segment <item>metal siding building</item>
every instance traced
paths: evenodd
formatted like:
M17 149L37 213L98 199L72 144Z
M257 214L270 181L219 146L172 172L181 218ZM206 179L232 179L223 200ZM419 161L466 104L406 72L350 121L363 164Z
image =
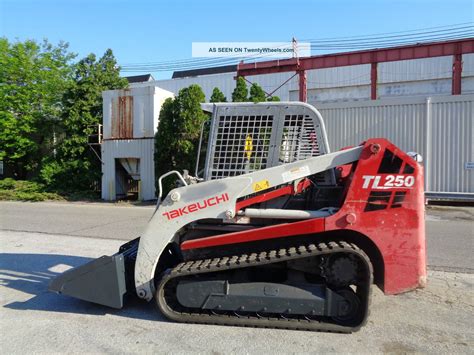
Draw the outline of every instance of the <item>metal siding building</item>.
M153 86L134 87L124 90L113 90L103 92L103 139L101 147L102 165L102 199L109 200L115 200L121 195L127 195L129 188L130 182L137 182L134 184L139 200L151 200L155 198L154 149L154 135L158 125L161 106L165 99L174 95L170 92Z
M116 200L119 194L126 194L125 187L126 181L121 175L117 174L118 165L121 158L126 158L139 159L140 186L138 200L151 200L155 198L155 185L154 162L154 138L146 139L114 140L107 140L102 143L102 156L103 166L102 171L103 175L102 180L102 199L107 200Z
M357 144L369 137L386 137L392 140L403 149L409 151L416 151L422 154L425 160L426 180L426 190L439 196L446 193L474 197L474 171L467 169L465 164L474 161L473 143L474 61L474 54L463 54L462 95L451 96L453 63L452 56L407 60L379 63L377 82L377 100L371 100L371 65L366 64L320 69L307 70L308 102L321 110L327 126L330 145L332 149L338 149L344 146ZM230 100L235 84L236 72L155 81L154 84L176 93L182 88L195 84L200 85L209 99L214 87L218 87ZM246 76L247 80L258 83L266 92L271 92L287 80L274 94L284 100L295 101L299 98L298 76L291 72Z
M451 94L452 56L447 56L431 58L396 61L379 64L378 73L378 98L400 97L447 95ZM370 64L362 64L342 67L307 70L308 102L316 102L321 103L339 101L370 100ZM197 84L201 86L208 100L214 87L218 87L230 101L235 84L236 72L225 73L154 81L147 83L132 85L154 85L177 94L179 90L193 84ZM282 101L298 101L298 77L291 72L273 74L255 75L246 77L249 81L258 83L266 92L271 92L276 89L288 79L291 79L273 94L279 96ZM462 84L462 94L474 93L474 54L464 54L463 59Z
M425 175L425 190L430 195L442 195L447 193L462 196L470 195L474 197L474 171L467 168L466 164L473 161L474 153L474 95L460 95L458 96L441 96L424 99L420 98L387 99L373 101L319 104L318 108L324 118L331 149L336 150L349 146L356 145L370 137L383 137L389 139L402 149L406 151L414 151L419 153L424 157Z
M427 134L430 139L427 153L431 161L427 162L430 169L427 184L428 189L432 191L458 192L474 194L474 171L466 164L474 162L474 95L464 95L455 97L448 97L444 99L440 97L434 97L430 100L431 106L429 113Z
M467 169L466 163L474 161L473 135L474 54L462 54L463 61L461 81L462 95L452 96L453 56L383 62L378 64L377 89L377 100L371 100L371 64L366 64L307 70L307 101L321 110L326 123L331 149L338 149L344 146L357 144L369 137L386 137L392 140L404 150L421 152L425 160L426 180L426 190L437 194L450 193L474 196L474 171ZM208 100L214 87L218 87L230 102L237 72L183 77L132 84L131 88L159 87L175 94L192 84L200 84ZM294 101L299 99L299 80L293 71L271 74L246 76L247 80L258 83L267 92L280 97L282 101Z

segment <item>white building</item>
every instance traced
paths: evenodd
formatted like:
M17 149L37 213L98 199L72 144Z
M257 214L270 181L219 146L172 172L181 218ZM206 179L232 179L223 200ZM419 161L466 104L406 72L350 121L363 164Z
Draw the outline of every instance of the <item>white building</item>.
M103 92L103 136L101 148L102 170L102 200L115 200L121 197L125 197L131 192L136 193L138 200L151 200L155 198L154 147L154 137L158 125L161 106L166 98L173 97L173 93L151 85L152 86L134 87L123 90L113 90Z

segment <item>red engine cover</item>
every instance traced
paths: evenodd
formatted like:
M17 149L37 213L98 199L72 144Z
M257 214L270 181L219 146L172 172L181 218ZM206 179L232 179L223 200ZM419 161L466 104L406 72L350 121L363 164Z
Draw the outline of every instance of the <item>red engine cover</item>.
M423 167L394 145L384 139L371 139L366 142L352 177L343 206L336 214L325 219L325 230L349 229L360 233L370 238L381 252L384 263L384 292L388 294L400 293L418 287L423 287L426 283L426 257L425 236Z

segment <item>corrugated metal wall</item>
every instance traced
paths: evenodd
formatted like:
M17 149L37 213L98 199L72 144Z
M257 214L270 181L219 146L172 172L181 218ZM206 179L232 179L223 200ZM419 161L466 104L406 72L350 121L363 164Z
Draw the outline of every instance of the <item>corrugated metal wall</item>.
M474 162L474 95L466 95L463 97L447 97L443 99L435 96L431 101L431 121L428 129L430 140L428 149L432 153L430 154L429 169L427 179L427 186L432 191L455 192L467 192L474 193L474 170L466 169L466 163L470 162Z
M447 95L451 93L452 56L440 57L382 63L378 64L378 98L417 96L423 97L437 95ZM364 65L308 70L307 75L308 101L329 102L334 101L370 99L370 65ZM137 85L156 85L177 94L179 90L192 84L201 85L208 101L214 87L218 87L230 101L231 94L235 87L235 72L174 79L161 80ZM258 83L266 92L271 92L296 73L293 72L252 76L246 77L249 81ZM463 54L462 94L474 93L474 54ZM284 101L289 100L294 101L298 100L298 76L295 76L274 93Z
M102 168L102 199L109 200L116 200L116 170L115 166L117 158L136 158L140 159L140 194L139 199L148 200L156 199L155 192L154 149L154 138L143 139L121 140L104 140L101 147L102 159L103 163Z
M404 99L389 99L373 101L321 104L313 103L321 112L325 121L330 146L333 151L346 146L356 145L370 137L383 137L389 139L405 151L415 151L422 154L425 160L425 179L427 192L442 193L474 194L474 170L465 169L466 163L474 161L474 114L473 109L474 95L462 95L458 96L441 96L425 99L420 98Z
M112 120L111 137L116 138L125 138L129 139L133 138L133 96L121 96L113 100L112 109Z
M335 68L311 70L307 71L308 101L321 110L327 124L330 145L332 149L357 144L369 137L386 137L407 151L418 151L425 157L427 190L437 192L474 193L474 171L464 169L464 163L474 160L473 147L473 130L474 54L463 55L462 96L451 97L452 56L382 63L378 65L378 101L370 101L370 64ZM201 86L208 101L214 87L218 87L231 101L231 94L235 87L234 73L219 74L157 81L132 85L132 90L151 86L158 90L162 88L176 94L183 88L195 83ZM157 108L162 105L155 102L153 127L147 120L150 114L145 100L134 99L134 114L137 118L134 124L134 137L150 137L157 124ZM270 93L295 74L290 72L247 77L252 82L256 82ZM298 100L298 76L295 76L274 93L283 100ZM104 137L107 136L107 125L112 109L105 104L108 95L104 95ZM433 97L427 105L427 96Z
M173 93L159 88L153 85L134 87L123 90L111 90L102 92L103 102L103 139L136 138L153 137L157 129L158 117L162 102L168 97L173 97Z

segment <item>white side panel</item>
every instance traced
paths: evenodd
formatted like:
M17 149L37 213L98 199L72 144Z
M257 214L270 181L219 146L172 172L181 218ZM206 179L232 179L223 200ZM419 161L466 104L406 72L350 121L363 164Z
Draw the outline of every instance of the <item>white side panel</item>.
M466 163L474 161L474 95L465 95L461 96L452 96L444 98L432 98L431 119L429 133L431 140L430 148L431 158L429 162L430 171L428 178L428 191L461 192L467 192L474 193L474 170L470 169L466 169Z
M153 134L150 131L150 125L151 127L153 122L152 117L152 107L150 101L153 94L149 92L149 88L135 88L131 90L131 95L133 98L133 115L132 119L133 123L133 137L136 138L150 137Z
M424 125L426 111L425 100L384 100L327 104L315 104L320 111L325 121L331 150L335 151L344 147L357 145L369 138L379 137L388 139L405 151L416 151L424 155L425 138Z
M462 73L462 77L474 76L474 53L469 53L471 54L463 54L462 57L462 62L463 68Z
M397 82L378 84L377 89L378 98L399 97L403 96L406 97L420 96L424 97L436 95L447 95L451 94L452 87L452 83L451 79L440 79L436 80L413 81L409 82Z
M196 77L181 78L165 80L159 80L149 83L155 85L161 88L169 91L177 95L181 89L185 88L193 84L198 84L202 89L206 96L206 100L209 100L212 94L214 87L218 87L224 94L227 98L228 101L231 101L231 94L235 87L235 82L234 77L237 73L233 72L231 73L227 73L212 75L208 75Z
M462 85L462 94L470 94L474 93L474 76L470 77L463 77L461 87Z
M328 138L332 151L348 146L357 145L368 138L379 137L387 138L405 151L416 151L424 157L426 192L433 192L455 193L463 194L474 194L474 170L466 169L466 163L474 161L474 95L461 95L455 96L447 95L433 97L429 99L421 98L407 98L378 100L374 101L315 104L322 114L326 123Z
M341 67L321 69L311 70L307 70L307 87L310 89L318 89L355 86L366 85L370 85L370 65L366 64L361 65L357 65ZM298 90L297 86L291 89Z
M150 88L154 90L153 103L153 120L151 120L151 121L153 125L153 136L157 131L159 120L159 116L161 108L163 104L167 98L174 97L174 94L170 91L168 91L158 87L152 87Z
M370 99L370 86L366 85L360 85L362 86L357 86L334 88L316 89L307 89L307 96L308 102L323 102L357 100L366 100ZM299 101L299 90L290 92L290 101Z
M103 137L105 138L109 138L111 137L112 115L112 106L113 100L116 95L115 95L114 91L104 91L103 93L102 91L103 105Z
M433 79L450 78L452 74L452 56L445 56L443 57L428 58L422 59L406 60L382 63L378 63L378 83L388 83L408 81L428 80Z
M132 117L129 118L133 127L133 138L151 138L155 134L157 125L159 112L162 102L168 97L172 97L173 93L162 89L144 85L122 90L111 90L102 92L103 102L103 139L117 138L112 136L112 130L113 120L118 120L117 101L120 97L129 96L133 97L133 106Z
M102 199L107 200L116 200L115 190L116 192L115 161L116 158L140 158L141 199L146 200L151 200L156 198L155 191L154 154L154 139L138 139L134 140L107 140L102 143L102 159L103 163L102 168Z

